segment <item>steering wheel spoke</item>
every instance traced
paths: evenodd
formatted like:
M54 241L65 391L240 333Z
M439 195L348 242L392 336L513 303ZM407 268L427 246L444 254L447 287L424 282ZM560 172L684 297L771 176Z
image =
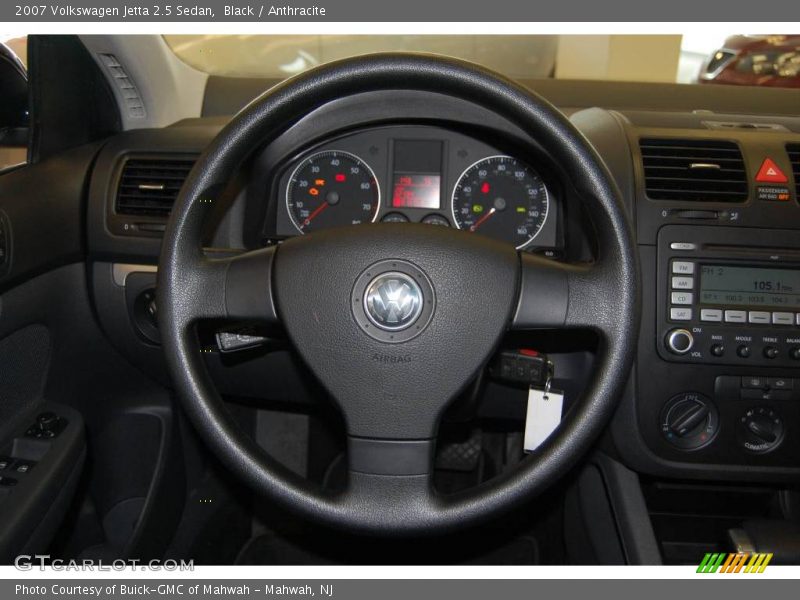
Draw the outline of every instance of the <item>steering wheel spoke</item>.
M273 296L271 276L275 247L268 247L225 258L204 258L187 271L190 275L186 277L185 288L187 295L191 295L195 303L194 320L213 319L248 321L272 326L278 322Z
M347 488L334 500L336 509L343 514L360 514L360 519L349 528L351 532L395 534L409 531L411 522L415 524L414 530L423 531L428 527L434 528L439 525L439 498L433 491L431 475L390 476L349 471Z
M253 251L228 259L228 266L224 283L226 318L256 321L266 324L274 324L278 322L272 286L272 268L276 247L272 246Z
M387 531L401 531L406 528L408 523L435 519L440 501L433 488L434 439L410 440L364 438L348 436L348 464L347 487L339 494L338 503L349 512L356 511L363 514L363 520L356 529L371 531L381 528Z
M350 472L370 475L393 476L425 476L431 473L433 467L434 439L382 439L348 436L348 462Z
M512 329L520 330L582 328L604 330L610 318L614 318L613 297L610 304L606 288L608 281L602 265L596 264L574 264L560 262L537 255L520 252L520 281L518 301L511 325Z

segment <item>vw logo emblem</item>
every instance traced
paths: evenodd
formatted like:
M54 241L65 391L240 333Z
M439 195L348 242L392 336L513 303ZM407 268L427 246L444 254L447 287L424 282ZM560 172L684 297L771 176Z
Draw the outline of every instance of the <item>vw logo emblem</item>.
M363 299L365 312L372 323L376 326L386 331L401 331L412 325L420 316L424 301L421 289L414 279L403 273L397 272L388 272L375 277L367 286Z
M380 342L391 344L398 344L409 341L422 333L431 321L436 307L435 292L430 280L424 271L409 261L398 259L384 259L372 264L363 270L355 281L350 298L352 313L356 323L366 335Z

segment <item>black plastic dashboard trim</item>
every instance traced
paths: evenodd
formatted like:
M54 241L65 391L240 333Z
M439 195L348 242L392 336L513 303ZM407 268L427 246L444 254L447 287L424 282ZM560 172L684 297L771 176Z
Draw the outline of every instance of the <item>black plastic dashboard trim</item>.
M800 91L791 89L722 85L696 85L636 82L539 79L529 79L518 81L563 110L569 108L575 110L597 106L621 111L630 110L690 112L701 110L719 113L797 116L800 103ZM280 81L275 79L242 78L215 76L211 75L207 83L202 113L203 117L211 117L231 115L237 112L253 99Z
M90 171L101 144L92 143L64 152L57 156L35 164L31 164L2 175L2 192L0 196L0 208L5 214L5 224L7 228L8 261L0 270L0 292L53 269L82 260L85 254L84 233L84 199Z
M640 252L651 244L652 224L643 225L655 203L642 198L636 177L638 155L635 141L640 132L653 130L669 136L697 138L721 136L701 126L702 119L753 120L789 123L790 128L800 132L799 120L786 117L797 114L797 93L790 90L747 90L709 86L652 86L623 102L605 101L615 94L622 96L633 88L629 83L611 91L608 85L595 86L582 82L545 82L542 89L547 96L547 85L552 86L554 100L562 106L570 106L569 96L583 89L592 102L624 109L663 106L672 111L701 97L709 99L702 107L744 113L756 106L772 114L753 117L726 114L708 115L689 112L614 111L594 108L572 112L571 119L592 142L600 153L623 193L627 209L634 220L639 222ZM105 209L97 211L100 202L107 206L104 188L107 173L103 169L120 153L132 151L200 152L225 123L227 118L208 118L182 122L163 130L144 130L123 134L112 139L102 153L93 177L87 221L90 256L150 262L158 256L160 240L110 236L103 222ZM351 97L323 106L292 127L273 145L297 153L328 136L365 126L385 124L394 118L429 113L452 122L480 120L481 124L515 136L515 129L495 117L487 121L481 110L473 105L466 106L446 96L441 106L413 93L389 93L385 99ZM614 441L625 463L640 472L658 476L724 480L772 481L796 481L800 469L778 467L689 463L661 458L646 446L638 429L635 391L630 387L626 392L611 426ZM798 137L797 133L754 133L734 131L724 133L725 137L739 139L746 154L763 149L765 144L755 141L757 136L774 148ZM681 98L670 97L663 90L681 91ZM658 90L665 96L655 99L648 96ZM647 365L637 364L638 372L646 372ZM316 136L310 140L305 134L312 130ZM651 98L639 105L637 98ZM758 98L765 101L754 105ZM640 340L636 343L654 343Z

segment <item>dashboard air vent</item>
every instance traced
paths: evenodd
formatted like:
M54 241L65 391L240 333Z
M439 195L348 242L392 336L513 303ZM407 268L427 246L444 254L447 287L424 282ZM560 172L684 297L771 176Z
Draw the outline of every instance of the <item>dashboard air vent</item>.
M704 202L744 202L748 196L748 182L741 151L736 143L715 140L655 139L640 139L640 146L644 168L646 192L648 197L655 200L695 201Z
M794 177L796 192L796 197L800 202L800 143L795 143L793 144L788 144L786 148L791 162Z
M176 159L166 158L128 158L123 165L118 187L115 207L118 214L168 217L177 196L195 161L191 159Z
M118 90L123 99L128 112L128 116L132 118L144 118L147 116L144 102L138 89L125 69L115 56L111 54L99 54L99 58L108 71Z

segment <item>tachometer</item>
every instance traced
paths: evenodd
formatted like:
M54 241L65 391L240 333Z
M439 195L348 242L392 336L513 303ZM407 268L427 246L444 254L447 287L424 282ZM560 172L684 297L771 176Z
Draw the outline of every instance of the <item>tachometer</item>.
M479 233L500 240L512 243L519 249L529 245L542 229L548 215L549 199L547 189L541 177L529 166L514 158L507 156L491 156L478 161L465 170L459 179L453 192L452 203L453 217L457 227L466 231Z
M292 222L301 233L330 227L373 222L377 216L380 206L380 190L374 172L360 157L346 152L333 150L318 152L304 159L295 169L290 177L286 193L286 204Z

